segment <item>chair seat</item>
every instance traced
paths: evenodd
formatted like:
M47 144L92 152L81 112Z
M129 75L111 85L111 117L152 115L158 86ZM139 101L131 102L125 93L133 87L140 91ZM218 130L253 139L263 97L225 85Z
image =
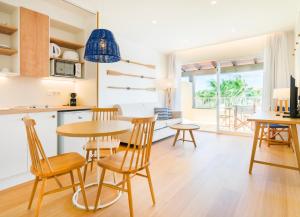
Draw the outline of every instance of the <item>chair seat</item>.
M38 171L34 170L31 166L31 172L37 176L42 177L49 177L53 176L60 175L70 172L70 170L76 169L81 167L85 165L85 158L80 155L81 154L75 153L65 153L67 154L56 155L58 156L49 157L48 159L52 168L51 172L45 160L41 160L42 172L40 168Z
M99 144L98 145L100 148L101 149L107 149L118 148L120 144L120 140L118 139L110 139L106 140L102 140L98 141ZM95 140L91 140L93 141L90 141L86 144L85 149L88 150L97 150L97 143Z
M125 152L127 151L122 151L115 154L99 160L98 163L99 166L106 169L120 173L132 173L136 172L145 168L145 166L147 166L150 164L147 164L143 167L138 167L138 169L133 169L135 168L136 160L136 153L134 158L131 169L130 168L130 163L132 155L131 151L130 153L129 151L123 166L121 170L121 167Z
M270 124L269 127L272 128L289 128L289 126L287 125L274 124Z

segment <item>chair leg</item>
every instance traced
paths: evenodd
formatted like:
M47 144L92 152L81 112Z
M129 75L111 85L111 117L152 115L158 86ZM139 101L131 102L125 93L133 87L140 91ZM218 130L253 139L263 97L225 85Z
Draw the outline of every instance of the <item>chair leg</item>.
M88 149L86 152L86 163L84 167L84 172L83 179L85 182L86 178L87 170L89 159L89 155L90 151Z
M100 197L102 188L103 187L103 183L105 175L106 169L102 169L101 177L100 179L97 193L94 207L94 211L98 210L97 209Z
M84 184L81 173L80 169L78 167L77 171L80 185L81 190L83 197L84 203L87 211L89 210L88 207L87 197L86 196Z
M130 174L126 175L127 182L128 198L130 213L130 217L134 217L133 209L132 198L132 193L131 184L130 175L128 175Z
M115 185L116 183L116 177L115 172L112 171L112 174ZM113 155L114 153L114 149L116 148L110 148L110 155Z
M74 178L73 171L70 171L70 176L73 190L74 194L76 192Z
M43 178L42 181L42 183L38 197L37 207L36 208L35 213L35 217L38 217L39 215L40 210L42 202L42 201L44 194L45 187L47 179L45 178Z
M150 173L149 167L148 166L144 169L146 169L146 172L149 186L151 194L153 204L154 206L156 202L155 200L155 196L153 188L153 186Z
M35 180L32 191L30 198L29 205L28 204L28 209L30 209L32 204L32 202L34 198L38 183L39 179L40 178L36 177Z
M122 179L123 183L122 184L122 189L125 190L125 184L126 176L127 175L123 174Z
M92 173L93 168L94 158L95 151L94 150L92 151L91 164L90 170Z

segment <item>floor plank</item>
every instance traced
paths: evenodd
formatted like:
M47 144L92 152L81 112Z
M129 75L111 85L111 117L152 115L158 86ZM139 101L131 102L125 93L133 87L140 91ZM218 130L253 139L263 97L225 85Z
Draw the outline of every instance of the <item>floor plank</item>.
M249 175L248 170L251 148L251 138L234 136L218 135L211 133L197 132L195 135L198 145L196 150L191 143L182 144L178 142L175 147L172 147L173 138L169 138L154 144L152 150L151 171L157 202L156 206L152 206L150 193L145 179L138 177L134 178L132 183L133 189L133 203L135 216L146 217L243 217L300 217L300 208L299 204L300 194L300 174L295 171L254 164L253 174ZM118 202L108 208L95 212L85 212L74 207L71 202L72 196L72 189L63 192L45 197L41 211L41 217L53 217L68 216L77 217L81 216L98 217L112 217L129 216L129 211L126 194L124 194ZM32 185L32 181L0 192L0 217L26 217L33 216L34 210L26 210ZM257 152L257 159L292 165L296 164L294 153L289 148L273 146L269 148L265 144ZM88 200L91 205L94 201L94 193L90 191ZM95 176L95 169L93 174L89 174L88 181L92 181ZM65 177L63 181L68 182L70 177ZM111 179L112 175L108 175L105 179ZM52 182L49 187L53 187L56 183ZM107 189L105 194L111 193ZM36 200L34 200L33 207L34 209Z

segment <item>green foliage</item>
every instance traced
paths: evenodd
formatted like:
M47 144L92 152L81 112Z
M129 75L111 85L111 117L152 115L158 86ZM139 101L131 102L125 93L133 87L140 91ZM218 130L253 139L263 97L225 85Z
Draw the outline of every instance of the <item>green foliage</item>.
M243 96L248 97L254 97L262 95L260 90L256 90L253 88L248 86L244 79L241 78L241 76L239 76L233 79L222 80L220 84L220 89L221 97L239 97ZM209 89L197 91L195 96L203 98L210 97L216 97L217 93L217 82L214 80L210 80L209 83Z
M234 104L234 102L233 98L253 98L261 96L261 91L257 90L252 87L248 87L248 85L245 80L240 77L242 76L239 76L233 79L225 79L221 81L220 86L220 90L221 98L223 98L226 106L230 106ZM207 89L196 92L196 98L201 99L202 105L202 106L207 107L215 107L217 92L217 82L214 80L210 80L209 83L209 88ZM243 100L242 104L246 103L247 104L249 100Z

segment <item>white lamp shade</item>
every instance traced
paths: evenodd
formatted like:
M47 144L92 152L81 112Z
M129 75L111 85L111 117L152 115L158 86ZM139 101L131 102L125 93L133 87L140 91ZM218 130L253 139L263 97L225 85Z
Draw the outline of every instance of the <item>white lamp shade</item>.
M284 100L288 100L290 97L290 88L277 88L273 90L273 99Z

